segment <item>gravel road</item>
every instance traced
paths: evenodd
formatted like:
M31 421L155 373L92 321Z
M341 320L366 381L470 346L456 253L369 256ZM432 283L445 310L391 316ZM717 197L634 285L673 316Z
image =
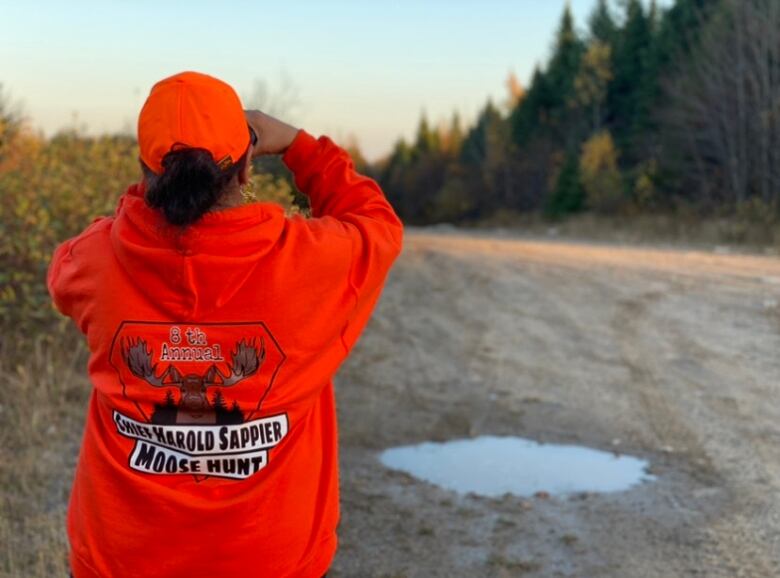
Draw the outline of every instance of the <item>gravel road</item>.
M557 576L598 577L780 577L780 260L768 257L527 240L494 234L408 229L402 255L392 271L376 313L336 380L341 436L341 501L340 549L331 575L363 577ZM391 446L485 435L516 435L544 442L573 443L645 458L658 479L619 493L496 499L452 493L381 466L377 452Z

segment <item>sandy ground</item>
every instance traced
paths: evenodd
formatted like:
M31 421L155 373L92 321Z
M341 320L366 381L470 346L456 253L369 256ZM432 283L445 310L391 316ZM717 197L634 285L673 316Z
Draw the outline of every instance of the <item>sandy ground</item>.
M780 577L780 260L766 257L529 241L484 234L408 229L403 253L392 272L375 315L337 378L341 444L341 545L331 575L364 577L553 576L602 577ZM424 441L462 438L481 434L517 435L545 442L575 443L646 458L658 479L621 493L539 498L461 496L382 467L377 453L387 447Z

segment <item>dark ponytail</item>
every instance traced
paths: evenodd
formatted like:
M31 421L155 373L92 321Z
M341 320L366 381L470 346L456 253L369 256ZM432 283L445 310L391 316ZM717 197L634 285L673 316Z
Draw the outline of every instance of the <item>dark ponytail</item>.
M163 173L159 175L152 172L144 165L144 172L146 176L146 202L151 207L161 209L169 223L179 226L184 226L194 223L217 202L230 182L243 166L246 161L246 154L236 163L225 169L221 169L214 161L209 151L201 148L183 148L167 153L162 160Z

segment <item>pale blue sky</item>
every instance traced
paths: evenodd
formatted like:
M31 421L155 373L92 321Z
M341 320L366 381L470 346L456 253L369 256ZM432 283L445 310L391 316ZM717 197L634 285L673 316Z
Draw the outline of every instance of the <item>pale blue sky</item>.
M423 110L433 124L449 119L456 109L468 125L491 96L498 104L506 98L505 80L512 70L525 85L536 63L545 59L566 0L406 0L386 1L352 0L330 1L172 1L132 0L0 1L3 31L0 37L0 82L13 102L18 103L33 125L48 134L75 123L92 132L134 131L138 112L154 81L182 70L196 70L217 76L231 84L244 99L251 95L257 82L265 82L272 96L292 91L298 103L287 107L286 119L314 134L327 134L339 142L353 134L369 160L386 154L399 135L411 139ZM578 26L582 28L595 0L571 0Z

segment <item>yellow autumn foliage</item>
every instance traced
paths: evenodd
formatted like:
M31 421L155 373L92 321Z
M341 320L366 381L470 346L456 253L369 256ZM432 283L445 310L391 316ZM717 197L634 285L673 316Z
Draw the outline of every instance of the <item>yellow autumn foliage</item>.
M595 134L583 144L580 160L580 179L586 194L586 202L588 207L603 213L611 213L617 211L624 199L622 178L618 166L618 154L613 139L608 131L602 131Z

